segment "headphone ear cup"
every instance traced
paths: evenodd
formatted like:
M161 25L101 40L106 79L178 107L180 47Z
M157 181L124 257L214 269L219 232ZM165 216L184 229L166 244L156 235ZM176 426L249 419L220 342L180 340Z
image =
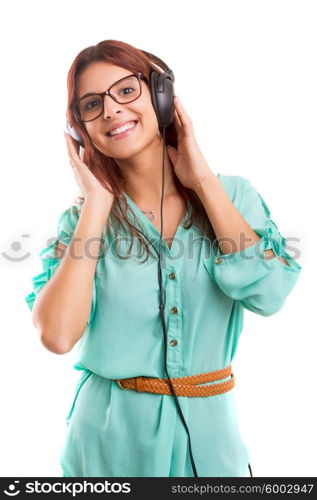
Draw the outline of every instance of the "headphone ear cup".
M152 70L150 77L151 93L152 101L155 112L158 120L160 130L162 133L163 127L167 127L173 122L174 116L174 109L175 109L173 104L174 88L173 82L167 73L157 73L156 71Z
M82 136L81 136L76 128L71 126L68 120L66 120L66 131L70 134L73 139L77 141L80 145L80 146L84 147L84 142Z

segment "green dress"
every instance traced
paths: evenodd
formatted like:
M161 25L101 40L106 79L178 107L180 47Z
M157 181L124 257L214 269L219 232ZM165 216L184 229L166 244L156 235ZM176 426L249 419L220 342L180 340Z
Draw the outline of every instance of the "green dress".
M121 389L113 379L140 376L166 378L164 367L164 339L159 310L159 294L157 257L154 252L147 262L139 255L136 238L132 248L133 258L119 259L114 248L114 235L111 227L106 239L103 257L99 258L96 268L91 309L85 332L74 347L76 354L75 369L81 371L65 424L65 441L61 451L60 463L64 477L174 477L193 476L189 453L187 433L179 417L173 396ZM186 216L180 222L170 250L162 239L162 271L165 294L165 318L168 338L167 365L170 377L181 377L220 369L232 364L242 329L244 309L263 316L269 316L279 311L299 278L301 267L285 250L285 241L272 219L266 203L249 180L241 176L217 174L226 192L239 211L261 239L241 252L223 254L201 233L196 225L188 229L183 226ZM192 450L198 476L249 476L248 463L253 464L239 431L234 390L210 397L178 397L191 436ZM31 310L37 294L55 272L60 262L53 254L57 239L68 245L79 219L81 207L80 202L65 210L60 216L56 240L40 251L44 271L32 278L34 290L24 298ZM125 192L128 203L137 217L137 224L159 251L160 232ZM272 248L278 256L288 259L289 267L276 258L264 261L262 250ZM124 256L130 242L124 234L118 243Z

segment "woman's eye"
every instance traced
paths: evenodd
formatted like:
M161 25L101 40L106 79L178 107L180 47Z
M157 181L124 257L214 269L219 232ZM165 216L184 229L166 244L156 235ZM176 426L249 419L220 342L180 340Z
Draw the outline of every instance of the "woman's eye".
M124 94L125 95L126 95L133 92L134 90L136 90L131 87L127 87L123 89L122 90ZM129 92L124 92L127 91Z
M85 105L85 110L89 110L88 111L92 109L98 105L98 101L96 100L92 100L88 102Z

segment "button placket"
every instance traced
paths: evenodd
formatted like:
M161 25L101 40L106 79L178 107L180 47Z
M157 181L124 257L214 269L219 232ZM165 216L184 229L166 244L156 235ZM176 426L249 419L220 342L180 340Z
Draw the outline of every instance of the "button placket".
M168 299L167 304L169 320L169 325L167 333L168 338L167 353L167 364L170 364L170 368L174 371L178 372L179 368L179 364L181 359L180 346L181 324L182 324L180 311L181 311L180 303L181 297L176 273L174 269L168 269L168 278L167 289Z

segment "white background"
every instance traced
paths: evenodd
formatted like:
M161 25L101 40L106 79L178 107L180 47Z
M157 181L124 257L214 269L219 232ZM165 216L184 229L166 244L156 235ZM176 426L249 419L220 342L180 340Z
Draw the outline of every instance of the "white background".
M295 237L302 271L299 281L280 312L265 318L246 310L244 328L233 364L236 381L236 398L241 435L248 449L254 476L316 476L316 360L315 289L316 210L313 202L316 192L316 75L317 22L316 2L304 0L196 1L93 1L42 2L41 1L2 3L1 12L1 176L1 320L1 476L60 476L59 456L65 433L65 418L70 406L79 372L73 369L74 352L59 356L46 350L40 342L24 297L32 291L31 277L43 271L38 253L56 233L58 216L73 203L73 198L80 193L68 161L63 133L65 118L67 72L75 56L84 48L105 39L118 39L158 55L174 70L175 90L193 121L197 141L212 171L229 175L241 175L249 179L268 204L273 219L285 237Z

